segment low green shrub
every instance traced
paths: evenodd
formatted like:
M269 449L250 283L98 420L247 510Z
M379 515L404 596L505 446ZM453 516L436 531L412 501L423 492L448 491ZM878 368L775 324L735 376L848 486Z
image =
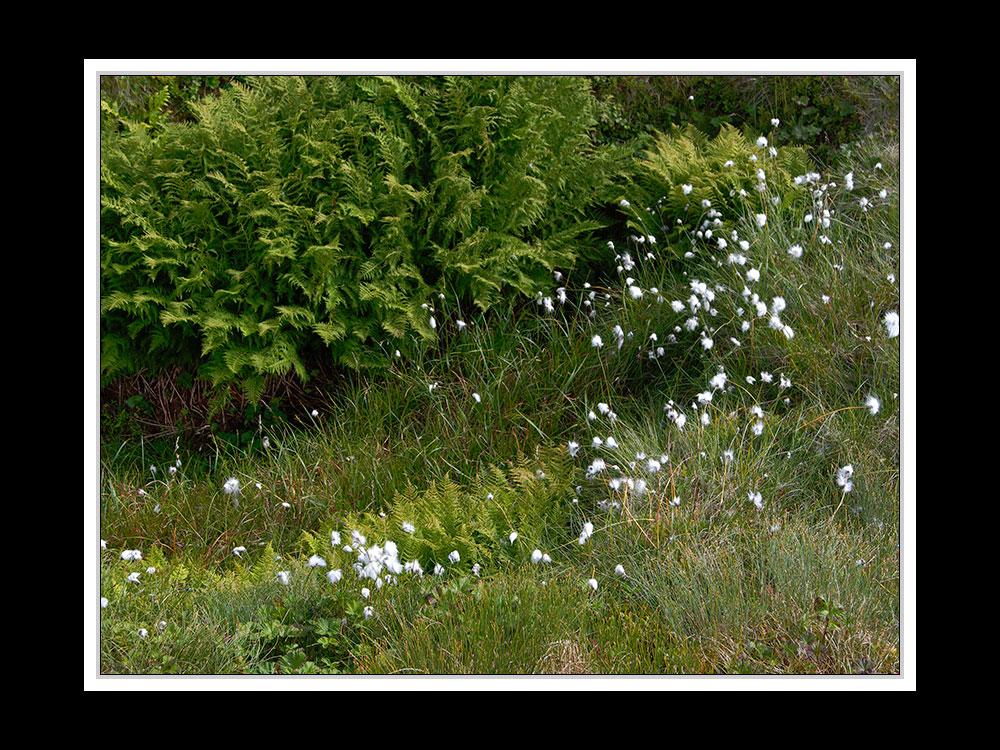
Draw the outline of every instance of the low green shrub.
M779 146L806 146L821 163L829 163L842 145L876 132L899 133L899 76L882 75L639 75L635 76L594 76L594 89L602 104L600 137L609 141L627 141L637 137L649 137L656 131L667 131L673 126L691 124L710 137L716 136L724 125L766 132L772 119L778 119L782 127L776 138Z
M731 242L734 220L758 221L758 215L773 221L783 215L790 216L810 200L808 192L802 188L813 166L806 151L798 147L772 148L766 135L745 134L729 125L723 126L717 136L710 138L692 125L683 128L675 126L665 133L657 132L638 162L634 184L628 195L638 199L637 205L623 204L629 229L638 233L639 239L647 241L651 234L657 246L649 249L660 252L666 244L674 254L689 250L692 240L691 226L695 226L696 236L724 250Z
M562 446L542 448L534 458L522 456L505 469L492 466L484 469L470 486L463 487L448 479L420 488L410 485L392 498L390 514L373 510L359 514L333 515L313 533L303 531L298 544L304 553L329 557L331 566L351 567L364 544L350 541L351 532L356 530L371 544L395 543L400 560L417 562L429 576L439 564L442 568L490 572L527 562L536 548L545 554L574 535L574 521L579 515L573 483L578 476L577 468ZM343 535L344 541L358 548L349 553L330 545L333 532ZM448 559L453 552L458 552L458 560Z

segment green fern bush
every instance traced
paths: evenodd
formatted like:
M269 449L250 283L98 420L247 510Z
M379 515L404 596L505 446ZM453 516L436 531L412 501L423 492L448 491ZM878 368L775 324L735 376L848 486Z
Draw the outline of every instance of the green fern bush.
M574 485L577 467L563 447L540 449L535 457L520 457L504 469L492 465L478 475L469 487L463 487L450 480L434 482L422 490L411 486L394 496L388 513L369 512L358 516L330 518L314 532L303 531L298 542L302 554L323 556L334 567L350 569L356 555L331 548L331 532L336 531L350 544L349 536L353 529L364 535L368 544L382 544L388 540L396 543L401 561L417 560L429 574L437 563L451 568L447 556L456 549L460 555L459 568L467 570L477 563L487 570L494 572L503 565L524 563L535 548L548 551L574 535L573 522L577 515ZM518 532L515 541L509 540L512 532Z
M600 227L593 210L612 201L613 183L626 164L618 150L592 146L595 102L585 79L573 77L288 77L253 78L193 104L194 123L167 122L155 135L146 128L105 129L101 136L101 328L103 377L172 365L192 366L215 383L239 382L258 394L267 375L293 373L306 380L311 359L319 355L341 366L364 367L384 362L388 353L434 341L437 334L429 320L438 295L484 311L515 294L532 296L551 285L551 271L571 268L587 235Z
M809 199L808 192L797 187L796 179L813 172L814 166L805 148L785 146L772 152L769 145L728 125L723 125L718 135L712 139L691 125L684 127L675 126L667 133L656 133L652 145L646 149L639 163L630 195L638 198L639 206L628 206L628 227L643 237L650 235L667 240L673 249L683 251L690 242L690 226L695 223L719 236L731 229L733 217L753 220L756 214L767 215L771 220L795 215ZM718 224L713 221L716 213L729 218Z

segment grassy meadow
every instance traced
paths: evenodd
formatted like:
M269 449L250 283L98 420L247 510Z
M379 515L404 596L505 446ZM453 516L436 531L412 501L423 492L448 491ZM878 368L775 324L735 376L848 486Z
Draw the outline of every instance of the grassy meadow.
M380 373L344 372L309 409L260 402L236 440L143 435L123 421L102 424L96 498L100 540L87 541L100 597L97 666L100 675L545 675L899 675L901 671L901 346L900 155L898 139L877 134L841 147L829 164L798 170L782 160L780 120L756 139L702 142L696 173L676 160L686 135L678 130L645 143L647 172L618 196L614 233L592 241L589 265L552 269L550 286L482 313L443 287L423 310L437 336L434 346L383 350L388 366Z

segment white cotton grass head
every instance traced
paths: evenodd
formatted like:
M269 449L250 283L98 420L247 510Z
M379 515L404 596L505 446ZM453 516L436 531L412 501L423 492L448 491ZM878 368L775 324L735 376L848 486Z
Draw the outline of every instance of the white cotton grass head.
M889 338L896 338L899 334L900 318L898 312L894 311L890 311L885 314L884 319L884 324Z
M841 487L844 493L851 492L854 487L852 479L854 472L853 466L849 464L838 469L836 475L837 484Z
M232 496L235 501L240 496L240 483L238 479L234 477L229 477L222 487L225 494Z
M868 409L871 415L873 416L877 415L881 407L881 401L876 395L869 395L865 401L865 405Z

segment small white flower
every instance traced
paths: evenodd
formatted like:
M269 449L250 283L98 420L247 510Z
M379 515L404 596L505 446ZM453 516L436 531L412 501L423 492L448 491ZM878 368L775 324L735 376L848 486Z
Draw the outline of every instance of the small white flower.
M307 563L309 567L326 567L327 563L323 558L318 555L313 554L309 559Z
M567 446L570 457L576 457L580 447L578 443L574 441L570 441Z
M100 600L101 607L102 609L107 608L108 604L108 599L104 598L106 597L101 597Z
M803 253L803 249L800 245L796 244L789 248L787 252L792 257L797 259L802 257Z
M411 534L415 532L415 527L412 523L408 522L403 522L402 526L402 530L406 533L411 533Z
M138 572L133 572L128 575L127 580L133 583L138 584L140 583L139 579L140 573Z
M453 550L448 557L449 561L454 564L460 562L460 555L457 550Z
M540 550L536 549L531 553L531 562L534 564L539 564L542 560L543 556Z
M598 587L598 583L596 579L592 578L587 581L588 586L595 591L596 591Z
M757 225L761 228L765 226L767 222L767 218L766 214L758 213L755 217Z
M341 536L339 532L334 530L335 531L331 531L331 545L334 549L341 545Z
M757 147L766 148L768 145L767 137L761 136L757 139L756 143Z
M365 606L363 610L363 614L366 619L371 619L375 614L373 606Z
M363 587L360 592L362 597L366 599L370 599L370 591L367 587Z
M462 320L458 320L457 319L456 324L460 331L466 327L466 323Z
M342 573L341 569L330 570L327 575L327 579L331 584L335 584L339 582L342 578Z
M595 348L601 348L603 345L603 341L600 335L595 334L591 340L591 346Z
M851 481L854 471L852 464L845 465L837 470L836 479L838 485L843 488L843 492L847 493L853 490L853 482Z
M758 510L762 509L763 505L763 500L761 495L758 491L757 493L751 491L749 494L749 499L755 506Z
M234 498L239 496L240 492L240 484L238 479L234 477L231 477L224 483L223 490L227 495L232 495Z
M625 571L622 565L618 564L614 569L614 573L616 576L623 577L625 576Z
M280 571L276 573L276 579L281 583L287 586L290 582L290 571Z
M899 334L899 327L900 321L899 314L893 310L885 314L884 318L884 322L889 338L896 338Z
M481 398L480 394L476 393L473 393L472 396L476 403L481 403Z
M138 636L144 639L148 637L148 631L144 628L140 628L137 632Z
M409 572L422 577L424 572L418 560L413 560L406 563L404 567L405 571Z
M510 544L514 544L518 537L518 533L515 531L509 535L509 540Z
M688 195L692 192L693 188L694 187L690 184L683 184L682 186L682 190L684 195Z
M877 397L873 395L869 395L865 401L865 405L869 410L872 416L876 415L879 411L881 406L881 402Z
M436 563L434 569L434 576L442 576L446 570L441 565Z

